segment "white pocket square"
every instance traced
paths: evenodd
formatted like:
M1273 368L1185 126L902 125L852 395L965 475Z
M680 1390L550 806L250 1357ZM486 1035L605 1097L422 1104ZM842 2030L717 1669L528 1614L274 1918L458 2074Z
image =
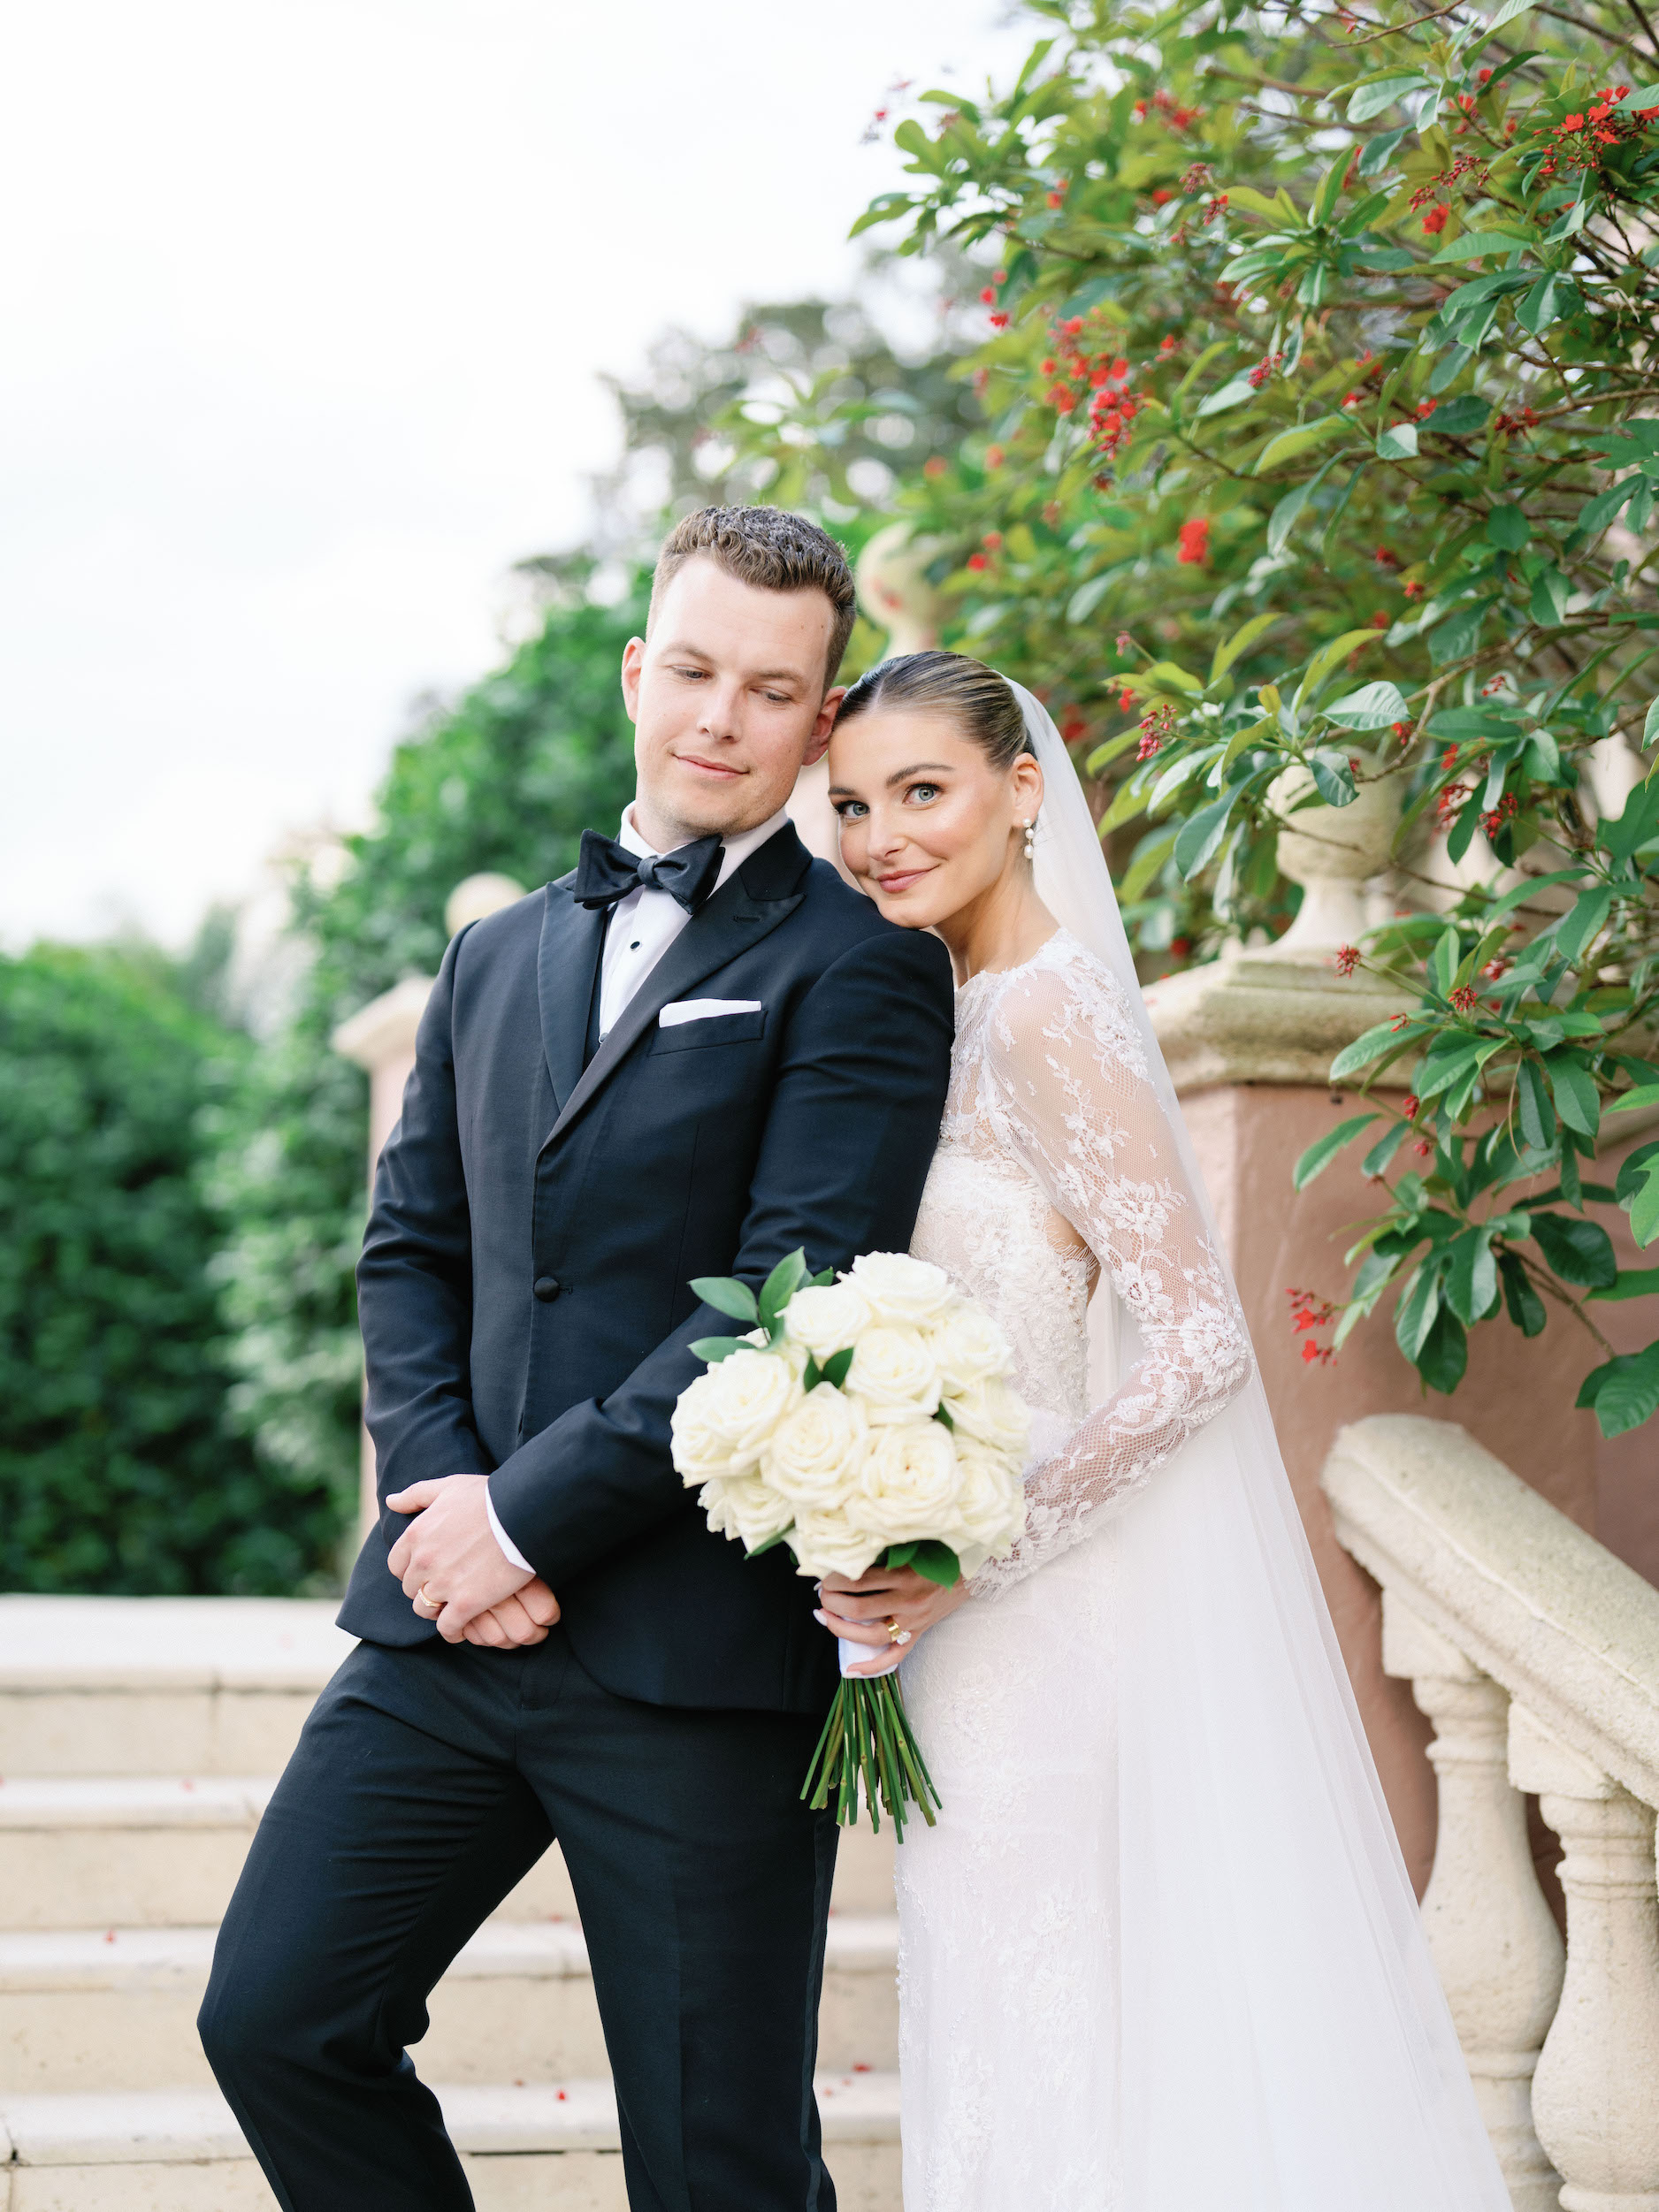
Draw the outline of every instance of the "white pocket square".
M700 999L669 1003L661 1010L658 1018L660 1027L671 1027L703 1019L762 1011L762 1002L745 1000Z

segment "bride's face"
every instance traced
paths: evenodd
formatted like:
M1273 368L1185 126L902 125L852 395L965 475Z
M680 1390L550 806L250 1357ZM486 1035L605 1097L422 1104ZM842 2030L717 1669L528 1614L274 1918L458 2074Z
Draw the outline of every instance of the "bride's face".
M1028 867L1023 858L1024 822L1036 818L1042 802L1042 774L1032 756L1023 753L1008 768L998 769L984 748L962 734L952 717L937 712L877 706L835 727L829 751L830 799L840 820L840 851L845 866L888 919L910 927L934 927L975 905Z

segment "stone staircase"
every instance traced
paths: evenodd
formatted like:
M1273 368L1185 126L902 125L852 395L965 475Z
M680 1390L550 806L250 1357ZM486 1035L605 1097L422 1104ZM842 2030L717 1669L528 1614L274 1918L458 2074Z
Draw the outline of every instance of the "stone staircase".
M214 2086L194 2030L216 1931L260 1812L315 1695L349 1647L325 1605L272 1600L11 1598L0 1604L0 2212L270 2212L275 2203ZM432 1997L431 2027L415 2057L440 2095L482 2212L623 2212L626 2201L602 2036L574 1901L555 1846L466 1948ZM843 2212L898 2212L895 1946L890 1841L860 1831L843 1842L821 2016L820 2093L829 2156Z

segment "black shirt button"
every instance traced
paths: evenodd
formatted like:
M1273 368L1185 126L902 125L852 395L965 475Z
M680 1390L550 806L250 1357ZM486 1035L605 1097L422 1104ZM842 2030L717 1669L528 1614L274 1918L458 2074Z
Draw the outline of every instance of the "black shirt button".
M536 1279L533 1285L533 1294L539 1301L551 1302L559 1296L563 1286L557 1278L550 1276L544 1276Z

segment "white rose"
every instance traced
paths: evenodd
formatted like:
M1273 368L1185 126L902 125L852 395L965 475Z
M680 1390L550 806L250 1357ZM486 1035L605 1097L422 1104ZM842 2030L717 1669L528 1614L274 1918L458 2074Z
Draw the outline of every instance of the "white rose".
M753 1550L783 1534L790 1526L794 1514L790 1502L783 1499L757 1474L715 1480L705 1484L700 1498L711 1532L740 1540L746 1550Z
M954 1522L961 1478L952 1436L941 1423L931 1420L915 1419L875 1429L847 1510L849 1518L888 1544L933 1537Z
M852 1346L872 1318L868 1303L848 1278L845 1278L831 1285L810 1285L797 1292L784 1310L786 1338L821 1363L836 1353Z
M1024 1403L1005 1382L991 1377L949 1397L948 1408L956 1430L1023 1463L1030 1419Z
M959 1553L971 1551L978 1554L976 1565L989 1556L1005 1557L1025 1526L1025 1501L1017 1469L1004 1454L989 1450L970 1438L958 1438L958 1457L963 1480L955 1507L954 1531L949 1539Z
M827 1383L821 1383L789 1414L775 1431L761 1458L765 1477L779 1493L807 1512L830 1513L845 1502L868 1445L868 1423L863 1407Z
M954 1295L949 1278L941 1268L905 1255L874 1253L860 1255L854 1262L850 1278L871 1305L878 1320L913 1323L925 1323L939 1314Z
M799 1513L790 1541L800 1574L819 1578L835 1572L854 1580L869 1567L886 1547L886 1539L852 1525L844 1513Z
M758 1459L758 1449L736 1450L724 1426L715 1419L714 1369L690 1384L677 1402L670 1417L671 1461L688 1488L719 1479L754 1472Z
M983 1380L1008 1373L1013 1358L1007 1339L994 1321L977 1306L960 1301L937 1317L926 1332L940 1367L946 1393L961 1392Z
M909 1418L917 1414L931 1415L939 1403L941 1380L937 1361L926 1336L915 1328L878 1325L867 1330L856 1346L845 1385L848 1393L864 1402L873 1422Z
M735 1459L755 1460L778 1423L800 1396L799 1379L791 1361L767 1351L747 1349L732 1354L715 1364L690 1390L697 1393L697 1415L703 1423L724 1438Z

